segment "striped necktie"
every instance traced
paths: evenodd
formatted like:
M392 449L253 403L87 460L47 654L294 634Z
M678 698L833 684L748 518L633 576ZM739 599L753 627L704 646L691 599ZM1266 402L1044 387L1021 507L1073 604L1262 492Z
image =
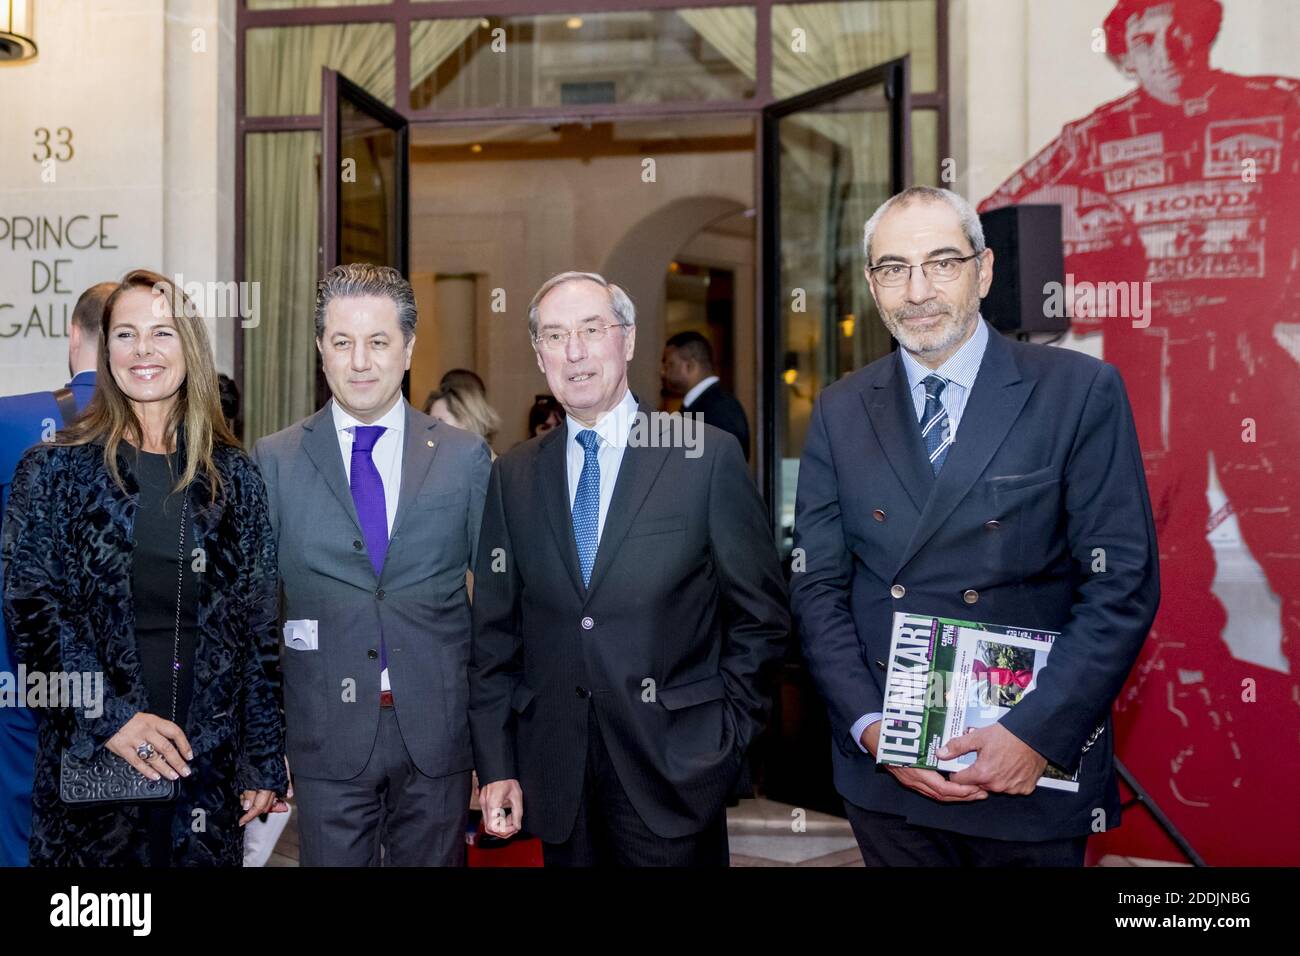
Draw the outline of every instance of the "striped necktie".
M936 375L929 375L923 380L926 396L926 403L920 419L920 425L927 453L934 475L938 476L953 440L948 415L940 397L947 383L944 379Z

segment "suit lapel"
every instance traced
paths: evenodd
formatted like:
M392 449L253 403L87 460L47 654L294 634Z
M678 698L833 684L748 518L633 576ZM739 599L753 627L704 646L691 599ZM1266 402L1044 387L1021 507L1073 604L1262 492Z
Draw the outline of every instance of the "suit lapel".
M978 374L960 421L957 439L951 446L913 535L898 565L896 575L934 534L969 491L1007 436L1034 387L1033 381L1023 381L1008 345L998 333L991 331Z
M395 538L413 507L412 503L418 495L429 471L437 450L438 442L434 436L437 423L435 419L425 422L415 420L413 410L410 405L406 403L401 485L397 510L390 539Z
M861 394L872 426L885 453L885 459L893 469L919 513L924 511L935 484L935 477L925 454L906 374L901 367L901 359L896 353L889 362L883 363L882 370L874 382L867 383Z
M361 527L344 468L338 439L334 426L331 402L327 403L304 423L303 447L329 488L361 534Z
M563 423L542 438L538 454L537 491L546 513L557 548L578 594L582 596L585 590L581 576L572 524L572 516L567 483L567 465L566 446L567 424Z
M598 547L587 592L588 600L595 591L611 565L635 517L672 450L670 436L662 434L653 442L630 444L625 448ZM638 406L638 414L647 423L655 421L646 406ZM660 429L668 425L667 416L660 416ZM636 423L635 419L632 424L635 433Z

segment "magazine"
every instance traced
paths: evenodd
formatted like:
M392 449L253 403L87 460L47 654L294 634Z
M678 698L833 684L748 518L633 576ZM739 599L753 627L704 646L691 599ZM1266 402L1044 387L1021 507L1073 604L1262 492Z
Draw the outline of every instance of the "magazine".
M938 750L953 737L995 723L1035 688L1038 673L1046 663L1058 632L994 625L901 612L894 615L877 761L883 764L958 772L976 761L976 752L947 760L939 759ZM1078 792L1078 774L1070 775L1049 763L1037 786Z

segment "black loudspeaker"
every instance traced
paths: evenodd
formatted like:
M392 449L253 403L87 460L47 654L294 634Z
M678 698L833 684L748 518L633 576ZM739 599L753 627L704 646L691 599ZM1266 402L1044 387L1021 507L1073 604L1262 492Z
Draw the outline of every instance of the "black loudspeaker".
M1000 208L981 215L986 244L994 253L994 278L988 294L982 302L981 313L998 330L1005 333L1029 332L1060 333L1069 329L1069 318L1062 307L1065 276L1062 236L1062 214L1060 205L1027 204Z

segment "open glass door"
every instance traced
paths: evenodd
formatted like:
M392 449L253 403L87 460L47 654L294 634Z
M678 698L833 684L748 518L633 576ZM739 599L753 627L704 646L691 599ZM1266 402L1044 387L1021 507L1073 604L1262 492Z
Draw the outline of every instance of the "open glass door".
M320 275L339 263L362 262L392 266L409 277L409 158L408 123L402 116L338 72L322 68L322 139ZM323 375L318 366L317 379L318 406L329 397ZM404 395L408 389L408 381L403 382Z
M905 187L910 167L908 59L903 57L766 107L763 118L763 274L762 478L780 551L786 557L791 550L798 463L814 401L823 387L890 351L893 341L877 316L863 271L862 232L866 220L880 203Z

